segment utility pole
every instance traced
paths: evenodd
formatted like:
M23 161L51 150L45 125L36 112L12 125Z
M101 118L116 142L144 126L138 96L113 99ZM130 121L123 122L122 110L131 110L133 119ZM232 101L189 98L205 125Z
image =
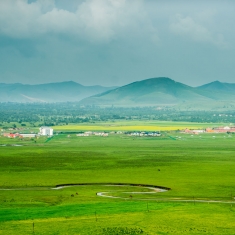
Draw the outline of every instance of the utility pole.
M97 215L95 210L96 223L97 221Z

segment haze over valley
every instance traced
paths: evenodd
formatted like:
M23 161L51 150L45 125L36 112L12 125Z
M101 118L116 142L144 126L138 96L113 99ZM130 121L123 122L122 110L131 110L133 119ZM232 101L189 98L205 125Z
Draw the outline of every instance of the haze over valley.
M75 82L71 81L69 82L49 83L45 84L35 85L22 84L20 83L14 84L10 84L0 83L0 102L19 102L23 103L28 102L69 102L79 101L84 98L115 88L115 87L90 86L84 86Z
M222 108L225 105L228 110L234 107L235 93L235 84L225 83L216 81L196 87L192 87L165 77L157 77L134 82L120 87L85 86L75 82L64 82L35 85L15 84L8 84L0 83L0 102L39 103L72 102L77 102L81 105L89 106L93 105L103 107L109 106L126 107L163 106L170 108L178 107L192 109L203 109L207 110Z

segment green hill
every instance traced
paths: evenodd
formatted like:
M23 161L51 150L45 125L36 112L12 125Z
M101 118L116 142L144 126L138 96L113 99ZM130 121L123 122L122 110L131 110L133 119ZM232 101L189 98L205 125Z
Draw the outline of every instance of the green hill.
M226 93L235 93L235 84L227 83L222 83L218 81L214 81L214 82L209 83L198 87L199 89L207 91L219 92Z
M84 86L75 82L69 81L67 82L53 83L34 85L27 85L18 83L14 84L8 84L0 83L0 102L57 102L78 101L86 97L87 97L115 88L113 87L91 86Z
M235 95L231 92L227 92L226 88L227 89L232 88L228 85L221 91L216 90L212 86L211 89L205 88L209 85L203 85L206 87L191 87L181 83L175 81L169 78L165 77L160 77L158 78L152 78L132 83L91 97L83 99L80 103L86 105L96 105L103 106L112 105L125 107L136 106L168 106L191 107L197 109L206 106L210 108L210 106L223 105L229 101L233 102Z
M162 77L158 78L153 78L145 80L132 83L125 86L114 89L104 93L87 98L80 102L84 104L107 105L111 105L109 104L124 106L128 106L169 105L175 105L183 102L192 101L209 101L211 98L205 96L196 91L197 89L183 84L175 81L169 78Z
M78 83L70 81L71 82L52 83L36 85L12 84L6 84L0 83L0 102L78 102L82 105L88 105L109 106L113 105L121 107L132 107L155 106L159 106L176 107L182 109L214 109L218 110L222 108L231 109L235 109L235 84L223 83L217 81L197 87L192 87L165 77L158 77L134 82L118 88L113 87L91 86L84 86Z

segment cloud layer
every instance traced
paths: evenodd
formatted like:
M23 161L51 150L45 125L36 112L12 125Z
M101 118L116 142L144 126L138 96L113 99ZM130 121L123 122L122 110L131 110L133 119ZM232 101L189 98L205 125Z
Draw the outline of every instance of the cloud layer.
M30 3L26 0L10 0L8 1L0 1L0 33L11 37L22 38L38 37L48 33L63 34L84 38L92 41L101 40L105 41L117 38L120 35L129 31L138 31L142 25L147 29L154 31L150 21L145 13L142 1L138 0L133 1L121 0L88 0L78 4L75 12L57 8L55 2L52 0L40 0Z
M207 28L199 23L198 23L192 18L188 16L184 17L182 15L178 14L177 16L176 14L175 20L170 26L171 31L179 35L185 36L190 38L198 42L206 42L211 43L215 45L221 46L225 46L224 38L222 34L215 34L212 32Z
M40 83L73 80L86 85L100 84L105 85L123 85L127 83L151 77L167 76L190 85L199 85L203 83L218 80L235 83L235 68L233 64L235 59L235 33L234 29L235 15L235 1L227 0L190 1L184 0L98 0L0 0L0 82Z

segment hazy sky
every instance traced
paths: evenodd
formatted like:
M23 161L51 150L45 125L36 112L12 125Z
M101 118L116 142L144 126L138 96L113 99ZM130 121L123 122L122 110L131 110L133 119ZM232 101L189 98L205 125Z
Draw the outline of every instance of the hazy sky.
M21 83L34 84L65 81L75 81L85 85L93 85L97 84L106 86L123 85L137 80L141 80L153 77L165 76L186 84L194 86L217 80L224 82L235 83L235 0L229 0L134 0L0 0L0 83Z

